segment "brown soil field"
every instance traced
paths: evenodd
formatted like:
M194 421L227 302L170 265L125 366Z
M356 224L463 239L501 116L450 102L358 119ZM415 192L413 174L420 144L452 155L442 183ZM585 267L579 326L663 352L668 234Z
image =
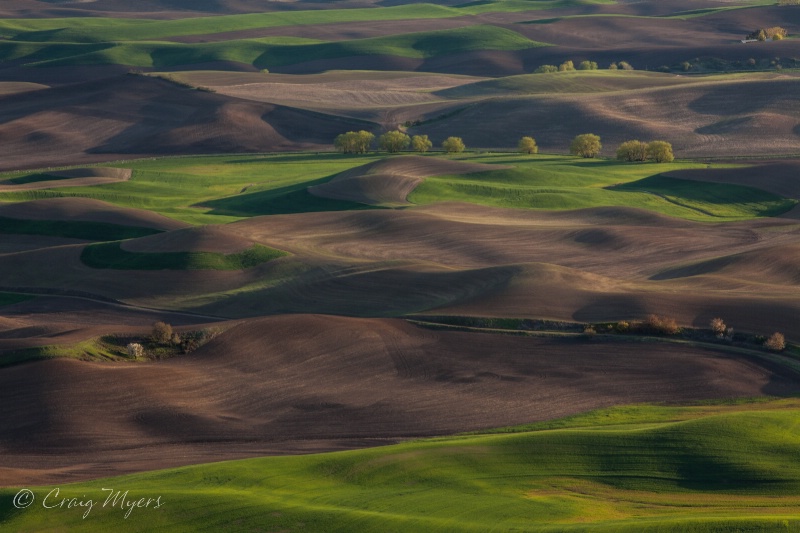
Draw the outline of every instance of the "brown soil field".
M180 229L188 225L184 223L146 210L119 207L102 201L92 199L76 198L53 198L0 205L0 216L11 218L39 220L74 220L96 222L170 230Z
M741 329L763 332L775 327L790 331L799 310L796 280L784 271L763 271L756 263L713 275L700 275L665 281L662 273L672 268L742 254L771 254L795 243L800 227L794 222L778 219L723 224L691 223L628 208L600 208L561 213L514 211L456 204L442 204L423 208L263 217L229 225L232 231L291 252L309 265L330 264L327 268L313 269L290 283L236 295L200 308L204 312L229 316L246 316L258 309L275 313L308 309L340 314L371 314L450 310L455 314L506 316L543 316L564 320L592 321L640 318L649 313L671 313L683 323L703 326L714 314L736 317ZM760 314L750 313L753 306L771 310Z
M269 104L265 104L182 88L162 80L140 76L123 76L109 79L59 87L0 98L0 139L6 147L6 156L0 164L1 169L32 168L121 158L119 154L142 154L250 152L310 148L328 144L335 135L356 128L371 127L366 123Z
M455 175L504 168L499 166L437 159L418 156L402 156L397 158L381 160L343 172L324 184L310 187L308 191L317 196L328 198L353 201L370 205L408 205L407 196L413 189L427 177L441 175Z
M213 252L227 254L240 252L252 246L252 242L232 232L226 231L225 226L203 226L183 229L155 235L124 241L121 247L126 251L145 253L170 252Z
M518 337L424 330L401 321L298 315L253 320L233 327L190 356L148 364L92 363L58 360L0 369L0 442L5 450L0 461L3 484L51 483L267 453L292 453L348 448L394 442L406 438L479 429L547 419L609 405L647 401L680 402L690 400L771 394L791 394L800 390L799 376L760 360L706 349L657 344L643 351L637 343ZM86 388L92 389L92 402L86 402Z
M611 155L618 144L629 139L664 139L671 142L677 155L686 157L755 155L760 154L796 154L800 145L797 131L797 118L800 114L800 104L791 96L800 86L800 78L786 77L781 79L710 83L641 90L610 94L548 95L524 97L495 98L468 104L461 103L426 117L430 122L411 129L412 133L427 133L435 143L459 131L468 146L491 147L510 147L523 135L534 135L542 151L566 152L572 137L581 132L590 132L600 135L604 142L606 155ZM538 131L530 131L535 124L546 124ZM471 127L480 122L481 128Z
M48 86L40 84L27 82L0 82L0 96L3 96L33 91L50 88Z
M422 312L501 316L540 317L579 321L635 319L650 313L671 314L683 324L705 325L712 316L721 316L741 330L768 334L777 328L794 339L794 324L800 308L794 252L800 227L793 219L772 219L720 224L681 221L630 208L599 208L567 212L514 211L458 204L444 204L420 208L320 213L259 217L227 225L223 229L193 228L127 242L125 248L141 250L238 250L255 241L293 254L244 271L149 271L97 270L80 262L81 244L0 255L0 274L8 286L60 291L72 290L140 305L189 311L229 318L309 311L345 315L382 316ZM61 265L56 273L46 269L51 264Z
M122 304L94 300L85 297L42 294L33 299L3 307L0 319L0 367L4 361L3 352L50 345L67 345L88 340L101 335L120 334L148 335L155 321L165 321L176 326L200 326L215 320L211 317L207 317L133 307Z
M218 93L244 99L276 103L298 107L354 108L371 107L391 107L434 102L441 99L430 93L475 81L472 77L406 75L404 78L388 80L365 80L352 76L352 80L314 84L298 76L298 83L278 82L269 82L272 77L268 75L260 82L237 85L218 86L210 85Z

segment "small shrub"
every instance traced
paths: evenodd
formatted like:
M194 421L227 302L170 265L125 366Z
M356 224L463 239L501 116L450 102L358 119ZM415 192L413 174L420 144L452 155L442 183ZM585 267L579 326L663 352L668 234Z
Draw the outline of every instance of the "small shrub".
M138 343L129 343L126 347L127 353L130 358L140 358L144 356L144 349L142 345Z
M577 69L580 70L596 70L598 69L598 65L597 63L592 61L584 60L578 65Z
M174 332L170 340L173 345L180 345L181 343L182 338L180 334L176 332Z
M593 336L597 333L595 328L590 324L585 326L583 330L583 334L587 336Z
M616 160L633 162L634 161L645 161L647 157L647 144L637 140L631 140L622 143L618 148L616 154Z
M620 321L616 324L615 328L617 332L621 333L625 333L629 331L630 329L630 324L626 321Z
M643 330L650 333L668 335L673 335L678 333L680 329L675 319L655 314L651 314L642 322L641 326Z
M717 338L721 338L725 335L726 331L726 326L724 322L721 318L713 318L710 322L710 327L712 331L716 336Z
M764 346L768 349L772 351L779 352L785 349L786 345L784 335L778 332L774 332L770 337L768 337L764 343Z
M153 325L151 336L153 342L160 344L165 344L169 343L172 337L173 333L171 325L161 321L157 321Z
M730 328L726 328L725 335L725 340L729 341L733 341L734 337L734 329L729 327Z
M553 65L542 65L535 70L534 73L553 73L558 72L559 68L557 66Z
M623 70L630 71L634 70L634 67L629 63L625 61L621 61L618 63L618 67Z
M618 70L618 66L617 63L612 62L609 66L608 69L611 70Z
M215 328L207 328L202 330L188 332L182 336L182 338L180 346L183 353L188 354L202 346L217 336L221 331Z
M558 67L559 72L570 71L574 71L575 69L573 61L569 60L567 60Z

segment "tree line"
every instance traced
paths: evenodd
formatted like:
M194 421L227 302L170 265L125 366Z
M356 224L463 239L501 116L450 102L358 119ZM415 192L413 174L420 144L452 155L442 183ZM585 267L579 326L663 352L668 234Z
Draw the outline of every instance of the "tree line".
M411 147L415 152L424 153L432 148L433 144L427 135L416 135L412 137L400 131L394 130L385 133L378 138L378 145L381 150L391 153L396 153ZM357 132L353 131L338 135L334 140L334 147L342 153L357 154L366 153L375 141L375 135L370 132L362 130ZM442 142L441 148L448 153L456 153L463 152L466 147L461 137L449 137Z
M674 157L671 144L665 141L659 140L644 142L637 140L631 140L621 143L616 152L616 159L622 161L637 162L652 161L661 163L674 161ZM388 131L378 138L378 147L383 151L394 153L409 149L419 153L426 153L434 146L426 134L410 136L400 131ZM353 131L338 135L333 142L337 151L347 154L360 154L367 153L375 141L375 135L370 132L362 130L357 132ZM597 135L588 133L576 136L570 144L570 154L586 158L598 157L602 149L601 138ZM461 137L450 136L442 142L441 149L448 153L459 153L465 150L466 146ZM523 136L519 141L517 147L518 151L525 154L538 154L539 148L533 136Z
M598 70L599 68L597 62L586 60L582 61L576 66L572 60L567 60L557 66L548 64L540 66L532 72L537 73L551 73L572 71L579 70ZM620 61L618 62L612 62L608 67L609 70L634 70L634 67L626 61Z

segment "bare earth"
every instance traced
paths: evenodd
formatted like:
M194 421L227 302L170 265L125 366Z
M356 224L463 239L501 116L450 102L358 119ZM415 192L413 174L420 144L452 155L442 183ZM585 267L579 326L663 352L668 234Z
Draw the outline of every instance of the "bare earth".
M234 327L189 357L151 364L121 365L57 360L0 370L1 458L2 484L57 483L133 471L270 453L291 453L331 450L394 442L401 439L543 420L608 405L649 401L670 401L797 392L800 382L795 375L754 360L708 350L656 345L643 350L639 344L514 337L424 330L398 320L356 319L302 315L252 320ZM86 402L86 388L92 389L92 401Z

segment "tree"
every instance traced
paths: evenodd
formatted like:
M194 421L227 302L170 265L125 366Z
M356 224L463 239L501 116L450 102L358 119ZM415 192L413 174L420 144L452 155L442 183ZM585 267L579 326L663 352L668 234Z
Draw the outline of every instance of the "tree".
M779 352L785 349L786 345L784 335L778 332L774 332L764 343L764 345L768 350Z
M661 163L672 162L674 158L671 144L664 141L653 141L648 143L646 148L647 158L656 162Z
M597 70L598 66L596 62L586 60L581 62L578 66L578 70Z
M535 73L553 73L558 72L559 68L557 66L553 65L541 65L541 66L537 68L534 72Z
M535 139L529 136L525 136L520 139L518 144L518 148L520 152L528 154L538 154L538 147L536 143Z
M758 31L756 35L756 39L759 41L766 41L767 37L766 32L762 29Z
M561 64L558 69L560 72L567 71L574 71L575 69L573 61L569 60Z
M618 70L618 66L617 63L612 62L609 66L608 69L611 70Z
M713 318L710 322L710 327L712 331L718 338L722 338L726 334L727 328L722 318Z
M618 63L618 67L623 70L630 71L634 70L634 67L629 63L625 61L621 61Z
M423 153L427 152L433 145L429 139L427 135L416 135L411 138L411 145L414 151L418 152Z
M677 334L680 330L675 319L674 318L653 314L646 317L641 326L644 331L650 333L669 335Z
M381 149L392 153L398 152L409 147L411 141L408 135L399 131L391 131L385 133L379 137L378 142Z
M783 40L784 36L782 34L778 33L777 33L773 35L772 40L774 41Z
M442 144L442 148L448 153L459 153L465 151L465 145L460 137L448 137Z
M599 136L592 134L582 134L575 137L572 142L570 148L570 153L586 158L594 158L599 154L602 148Z
M129 357L134 359L143 357L144 353L144 349L142 345L138 343L129 343L126 347L127 353Z
M355 153L362 154L367 152L372 144L374 137L372 133L362 130L361 131L355 132L351 131L337 136L334 141L334 145L337 150L343 153Z
M171 325L162 321L158 321L153 324L151 336L153 341L160 344L166 344L170 342L173 333Z
M616 159L623 161L645 161L647 157L647 144L637 140L631 140L622 143L618 148L616 152Z

